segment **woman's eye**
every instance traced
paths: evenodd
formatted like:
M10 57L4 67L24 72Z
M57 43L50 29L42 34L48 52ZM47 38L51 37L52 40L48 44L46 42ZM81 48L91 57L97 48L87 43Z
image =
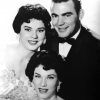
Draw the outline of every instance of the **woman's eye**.
M37 31L41 32L40 33L45 31L46 30L42 29Z
M49 75L48 79L54 79L54 77L50 76Z
M32 30L30 29L26 28L28 29L25 29L25 30L30 32Z
M40 78L42 76L37 75L33 76L36 78Z

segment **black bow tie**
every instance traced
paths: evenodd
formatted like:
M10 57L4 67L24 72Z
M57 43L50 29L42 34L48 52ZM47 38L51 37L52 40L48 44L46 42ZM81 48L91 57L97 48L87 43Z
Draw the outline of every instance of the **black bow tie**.
M72 45L75 41L75 39L73 38L62 38L58 37L58 39L59 43L63 43L67 42L67 43Z

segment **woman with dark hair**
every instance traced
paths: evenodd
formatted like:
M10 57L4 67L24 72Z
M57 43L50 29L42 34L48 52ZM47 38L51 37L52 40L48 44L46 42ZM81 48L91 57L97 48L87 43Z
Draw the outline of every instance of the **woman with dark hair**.
M27 5L20 7L18 12L14 20L12 26L13 24L13 28L15 32L15 33L19 34L21 30L21 27L23 23L30 23L31 19L36 19L42 21L45 27L46 31L51 31L49 30L51 27L51 23L50 25L51 18L48 11L47 10L47 9L40 4L34 4L36 5L28 4Z
M59 94L57 94L60 88L60 86L62 82L63 74L62 70L63 66L63 61L61 57L52 52L43 51L43 52L36 53L35 56L32 56L27 66L26 71L26 75L29 77L30 81L34 83L35 88L37 92L38 98L38 100L63 100L62 98L57 95Z
M30 4L26 4L28 5L21 6L13 22L13 28L16 34L17 33L19 37L19 43L15 45L14 43L14 45L7 48L6 55L5 60L6 58L6 64L0 66L3 66L3 71L1 67L0 70L0 97L3 98L9 98L12 100L33 100L33 99L36 95L33 84L29 84L29 81L26 75L25 74L25 70L28 62L31 56L35 54L35 52L40 51L46 49L46 36L49 34L51 26L50 25L51 18L46 8L39 4L32 5Z

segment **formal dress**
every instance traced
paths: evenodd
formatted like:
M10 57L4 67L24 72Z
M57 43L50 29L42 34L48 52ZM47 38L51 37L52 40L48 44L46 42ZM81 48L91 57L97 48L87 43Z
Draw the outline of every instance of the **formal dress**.
M21 52L20 54L18 47L19 43L19 42L15 43L12 43L5 46L0 49L0 100L6 99L9 100L33 100L37 99L37 94L33 83L29 81L28 77L25 74L25 69L29 60L29 58L26 59L26 55L24 58ZM46 50L46 44L42 46L40 46L42 47L38 49L40 50Z
M64 76L62 77L63 79L64 80L60 90L59 95L66 98L66 99L73 100L96 100L96 77L97 71L99 64L100 51L100 47L98 47L98 45L100 42L94 37L92 35L89 29L87 29L82 26L81 25L81 29L78 36L77 37L74 44L71 46L69 51L65 58L64 57L65 66L59 66L57 67L62 67ZM53 35L51 39L49 44L49 48L58 54L59 54L59 42L57 38L57 35ZM53 31L55 31L54 29Z
M20 60L18 59L17 59L18 53L17 55L14 51L13 53L14 50L10 48L10 52L13 54L9 56L6 56L6 54L7 54L9 50L8 50L9 48L6 48L0 52L0 56L1 54L0 59L0 100L4 100L2 99L7 100L5 99L10 100L34 100L37 96L36 90L35 89L33 83L30 82L27 76L22 76L18 77L17 73L16 75L16 69L14 68L18 68L17 60L18 61ZM21 65L20 67L22 67ZM15 48L15 45L14 46Z

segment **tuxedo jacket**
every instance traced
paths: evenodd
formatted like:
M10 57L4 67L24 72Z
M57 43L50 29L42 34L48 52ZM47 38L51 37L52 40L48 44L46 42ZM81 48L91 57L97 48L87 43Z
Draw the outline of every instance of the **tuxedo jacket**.
M81 25L81 30L77 38L71 48L66 58L65 59L65 65L63 66L59 66L57 67L62 67L63 71L63 82L61 86L61 88L59 92L59 95L66 99L73 100L95 100L96 98L96 85L97 71L99 67L98 68L100 53L100 47L98 46L98 42L99 43L97 39L93 37L89 29L87 29L82 26ZM50 39L49 49L59 54L59 42L56 36L52 36L51 41Z

